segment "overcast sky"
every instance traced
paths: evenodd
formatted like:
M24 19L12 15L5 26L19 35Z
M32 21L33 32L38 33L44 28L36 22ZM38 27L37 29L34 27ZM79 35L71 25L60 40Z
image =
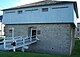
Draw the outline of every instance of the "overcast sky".
M7 8L18 6L31 3L39 1L43 1L41 0L0 0L0 10L4 9ZM59 1L77 1L78 8L79 16L80 18L80 0L56 0ZM2 12L0 11L0 15L2 15ZM78 21L80 21L79 18Z

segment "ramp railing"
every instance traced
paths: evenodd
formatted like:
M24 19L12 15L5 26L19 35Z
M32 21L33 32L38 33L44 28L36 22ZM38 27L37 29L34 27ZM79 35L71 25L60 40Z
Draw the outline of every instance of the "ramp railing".
M36 35L34 36L28 37L24 37L24 38L20 36L18 36L14 37L14 40L13 37L9 37L5 37L3 43L4 41L4 49L7 50L13 50L15 52L17 48L20 48L21 46L23 52L25 47L27 49L28 49L28 45L38 42L36 41L39 40ZM35 38L35 36L36 36L36 37Z

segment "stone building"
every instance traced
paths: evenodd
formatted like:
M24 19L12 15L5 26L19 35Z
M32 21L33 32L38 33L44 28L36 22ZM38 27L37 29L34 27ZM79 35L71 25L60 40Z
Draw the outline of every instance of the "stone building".
M4 9L3 10L3 22L5 25L5 35L6 37L10 37L11 35L10 28L14 28L15 37L16 36L20 36L24 37L29 36L27 37L37 35L37 37L41 40L39 41L35 44L30 45L28 50L26 51L41 52L51 53L62 54L71 54L72 51L74 47L74 34L75 28L77 25L76 18L77 20L78 16L77 3L74 1L50 1L44 0L46 1L42 1L33 3L20 6L12 8Z

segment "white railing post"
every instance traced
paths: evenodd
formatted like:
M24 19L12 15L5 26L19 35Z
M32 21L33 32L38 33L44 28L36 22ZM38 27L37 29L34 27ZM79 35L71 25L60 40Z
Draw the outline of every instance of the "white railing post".
M6 48L5 45L6 47L6 42L4 37L4 49Z
M25 38L23 38L23 45L25 45Z
M32 35L30 38L30 41L32 41Z
M14 35L14 28L12 28L12 34L13 42L15 42ZM13 48L14 53L16 49L14 45Z
M23 43L22 52L24 52L25 40L25 38L23 38Z
M14 28L12 28L12 36L14 42Z
M36 36L36 40L39 40L37 34Z
M14 53L16 50L15 45L13 48Z

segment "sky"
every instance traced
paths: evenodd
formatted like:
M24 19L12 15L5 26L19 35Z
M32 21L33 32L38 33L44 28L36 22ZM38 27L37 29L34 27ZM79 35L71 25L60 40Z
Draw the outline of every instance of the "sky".
M43 0L0 0L0 10L8 8L14 7L22 5L31 3L41 1ZM77 1L78 8L79 16L80 17L80 0L56 0L59 1ZM2 13L4 12L0 11L0 15L4 14ZM80 23L80 19L79 21L80 18L78 20Z
M0 0L0 10L8 8L14 7L22 5L31 3L41 1L43 0ZM1 16L3 12L0 11L0 14Z

